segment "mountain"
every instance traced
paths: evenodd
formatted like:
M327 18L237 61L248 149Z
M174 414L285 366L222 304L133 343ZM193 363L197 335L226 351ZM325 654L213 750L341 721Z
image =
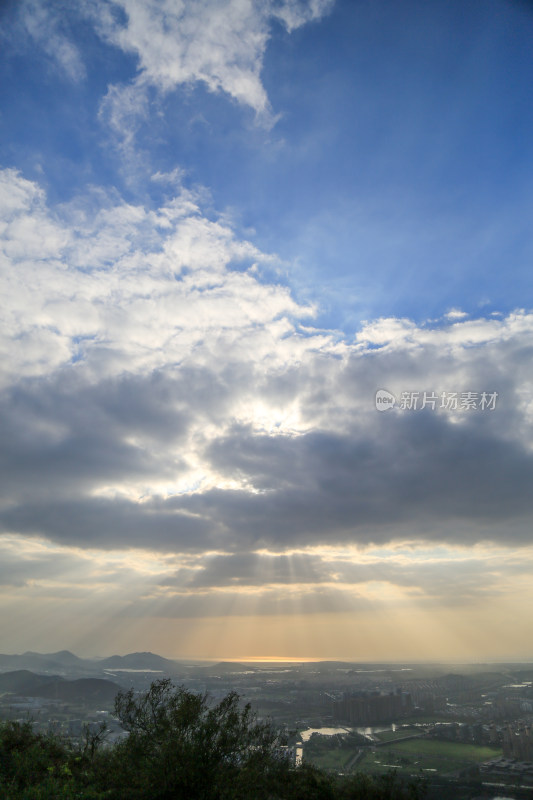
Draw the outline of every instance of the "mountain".
M109 680L96 678L85 678L73 680L67 680L59 676L39 675L27 670L18 670L0 674L0 692L7 692L28 697L38 697L56 699L68 702L112 702L121 687Z
M168 673L176 673L180 666L174 661L149 652L140 652L138 653L133 653L122 656L115 655L104 659L98 662L98 666L102 669L156 670Z
M55 653L43 656L47 659L57 661L61 663L72 665L80 665L85 663L85 659L80 658L71 652L67 650L62 650ZM38 653L33 655L39 655Z
M45 654L29 651L19 655L0 654L0 674L5 671L22 670L29 670L34 672L66 675L77 678L101 675L103 670L133 670L160 671L166 674L175 676L183 671L183 666L177 662L150 652L137 652L122 656L116 655L102 659L88 659L80 658L68 650L63 650L53 653Z
M92 666L92 662L88 662L79 658L69 651L64 650L55 653L47 654L41 654L36 652L28 651L20 655L8 655L0 654L0 670L11 669L24 669L51 672L59 672L67 670L85 669L88 666Z
M47 676L39 675L27 670L17 670L10 672L0 674L0 692L7 692L24 695L29 693L32 697L32 692L57 680L57 676Z
M5 669L12 669L16 668L20 666L22 669L22 665L20 663L21 656L17 655L0 654L0 670Z

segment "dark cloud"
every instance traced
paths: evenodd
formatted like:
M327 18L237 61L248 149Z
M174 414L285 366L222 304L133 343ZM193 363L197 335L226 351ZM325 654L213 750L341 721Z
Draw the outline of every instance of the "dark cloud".
M28 380L0 395L0 483L5 501L21 495L32 498L53 493L54 497L81 495L102 484L155 478L172 480L187 467L179 452L195 418L200 413L207 419L224 410L228 389L211 371L188 368L175 375L155 371L145 376L125 375L95 383L69 373L61 373L50 378Z
M51 500L37 503L26 502L0 513L0 525L7 531L44 536L58 543L83 547L98 547L103 549L126 548L130 547L171 551L201 550L212 547L216 543L218 530L216 521L206 520L165 504L149 501L145 503L136 503L120 498L96 498L81 497L70 500Z
M0 541L0 586L15 587L22 587L27 585L29 581L43 581L57 580L58 576L71 575L80 565L80 560L70 554L54 552L21 553L16 542L11 542L11 547L6 547L4 542ZM82 562L82 569L86 569L86 565Z
M329 578L327 569L318 556L310 556L306 554L280 555L259 554L254 552L207 556L200 561L197 569L181 570L175 575L162 579L161 586L186 586L193 589L228 586L258 586L274 584L319 583L325 581Z
M66 367L47 377L25 379L0 395L0 527L5 532L41 535L63 544L109 548L136 547L173 552L201 553L208 549L231 554L265 548L281 551L310 546L385 543L400 539L469 544L485 540L507 544L529 544L531 532L533 468L524 385L533 355L525 316L504 324L481 320L476 327L460 322L439 331L409 327L412 340L374 349L307 352L299 363L290 359L272 368L243 349L222 363L212 356L208 337L199 362L100 378L85 365ZM498 391L497 410L452 413L431 410L376 412L373 395L380 386L395 391ZM227 577L223 558L193 578L199 583L240 579L238 570ZM282 584L290 562L263 562ZM305 563L309 580L322 580L322 565ZM277 344L288 352L301 344L288 339ZM281 423L297 409L295 428ZM250 581L252 564L243 565L242 578ZM482 329L482 344L467 344ZM262 407L270 429L261 429Z
M394 537L399 526L411 525L413 536L428 535L428 524L453 521L457 523L456 541L463 541L468 523L476 523L468 535L473 539L506 539L512 533L504 528L504 521L527 519L533 509L530 487L533 479L533 456L521 444L499 438L491 432L489 416L485 417L486 424L479 424L480 417L466 416L460 424L453 424L444 416L430 412L401 412L377 416L373 430L355 430L344 435L316 432L296 437L256 436L248 429L236 429L210 446L211 461L226 475L247 480L261 492L254 494L243 492L212 492L207 496L184 499L190 508L208 508L211 515L231 526L234 532L264 544L315 544L319 543L385 541ZM529 543L528 527L525 523L521 536Z
M232 555L213 555L199 558L195 568L183 568L161 579L159 585L167 590L187 593L192 595L221 587L247 588L253 593L257 587L275 585L283 592L283 587L298 586L298 590L308 593L316 588L328 592L337 585L352 591L362 584L390 584L408 591L414 596L422 596L425 602L463 602L483 597L492 597L499 591L497 586L501 578L499 571L489 559L479 558L448 559L444 557L424 561L415 558L406 563L405 559L394 558L358 561L319 556L313 553L295 553L288 555L274 555L262 553L239 553ZM502 573L528 574L529 564L514 565L506 563L501 565Z
M266 434L237 422L220 435L213 434L246 383L246 373L239 369L221 378L205 368L174 373L155 372L143 377L124 376L92 385L69 378L35 381L11 391L2 397L0 468L4 497L0 523L5 531L41 534L54 540L84 546L160 548L180 552L209 547L226 550L346 543L386 542L401 537L467 542L485 540L529 543L533 476L533 454L516 435L520 415L503 402L494 412L464 412L458 416L427 410L378 413L372 409L373 396L349 409L344 401L343 425L333 417L331 428L295 435ZM134 480L171 483L186 471L190 435L205 467L244 488L196 490L163 498L150 494L137 503L118 495L115 499L90 496L95 487ZM309 370L302 369L299 388L309 380ZM207 439L202 425L215 425Z

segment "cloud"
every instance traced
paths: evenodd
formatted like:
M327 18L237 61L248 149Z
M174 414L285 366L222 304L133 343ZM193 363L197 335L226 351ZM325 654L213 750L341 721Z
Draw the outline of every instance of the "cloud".
M401 541L471 543L486 541L526 546L531 531L533 463L531 443L532 314L520 310L501 318L464 319L418 325L407 319L370 320L350 341L301 324L314 310L296 302L287 287L267 281L262 274L275 260L236 235L227 220L206 217L198 197L184 190L156 210L125 203L119 196L95 190L86 197L51 209L41 188L10 169L0 174L1 241L0 287L8 309L0 335L3 356L0 401L0 524L6 533L48 538L63 545L109 550L132 547L171 553L219 552L227 557L268 548L278 551L337 545L343 548ZM373 395L383 386L400 398L405 391L432 394L497 392L495 410L433 408L376 412ZM326 580L322 563L261 560L260 564L282 584L291 567L295 580ZM213 568L224 581L225 565L236 564L221 557ZM230 576L238 584L251 564ZM212 582L208 568L194 580Z
M62 4L55 7L40 0L24 0L17 6L15 20L11 21L14 26L23 32L22 35L32 40L32 47L36 44L41 48L60 74L75 82L83 81L86 77L86 69L79 50L74 43L69 24L69 17ZM12 41L11 46L15 46Z
M184 619L234 617L330 614L375 614L393 605L397 612L423 606L428 610L477 609L497 599L508 603L518 593L524 599L530 590L531 548L526 546L519 555L504 547L449 548L416 546L372 549L327 548L279 553L261 551L226 554L209 552L177 556L157 556L138 549L123 550L87 549L50 543L42 539L4 535L0 540L0 593L5 602L30 603L72 601L81 615L110 618Z
M213 490L202 498L213 517L231 527L236 537L252 530L256 542L278 545L284 541L297 543L386 541L405 534L410 527L413 536L431 538L443 536L454 541L502 538L528 542L528 522L532 509L528 486L533 476L533 458L518 442L504 442L485 427L466 423L454 425L440 415L398 412L369 429L358 428L339 434L312 432L293 439L260 435L237 430L211 444L210 461L222 474L245 480L259 492L242 491L225 494ZM202 501L196 496L183 501L187 508L198 508Z
M327 547L279 554L262 551L227 554L209 554L197 556L176 572L162 577L159 584L166 591L168 596L205 594L209 590L214 590L213 597L220 596L220 590L226 597L233 589L237 595L255 596L259 588L272 591L289 587L294 591L309 593L317 589L321 591L346 592L354 596L363 596L370 588L375 596L375 587L395 588L404 593L404 602L423 597L425 602L471 602L506 590L505 582L510 583L529 574L531 555L528 549L520 560L501 549L496 556L494 552L481 549L438 552L436 548L428 553L420 547L411 547L408 558L403 554L393 551L336 550ZM449 579L453 573L453 584Z
M94 14L96 27L102 37L125 52L138 56L139 72L131 85L111 86L103 106L113 128L123 127L131 138L131 130L123 125L133 108L144 104L145 87L152 86L164 93L186 86L202 83L211 93L223 92L242 105L251 107L264 122L273 122L268 98L260 77L264 55L269 38L271 20L277 19L290 31L324 15L332 6L331 0L278 0L274 2L259 2L251 0L196 0L185 2L181 0L168 0L162 3L151 0L115 0L97 4Z
M452 320L457 319L462 319L467 316L468 316L467 313L459 309L454 308L449 311L445 315L448 319Z
M141 156L135 149L135 136L142 121L148 117L149 104L146 89L134 84L124 86L110 85L106 94L100 103L99 118L108 125L116 140L120 142L120 147L124 157L129 157L130 161Z
M274 0L270 7L272 16L276 17L282 21L289 32L309 22L320 19L323 16L332 8L335 0Z
M185 582L179 572L175 577L162 579L162 585L181 587L193 589L232 586L245 586L250 587L274 584L314 584L326 581L329 577L318 556L304 554L284 555L275 555L250 552L234 554L215 554L204 558L192 569L185 571Z
M44 375L60 367L80 360L101 374L133 372L188 360L195 349L227 352L241 347L242 330L248 330L249 346L270 351L273 337L280 338L291 332L284 318L308 316L312 310L296 304L285 287L261 284L250 268L273 260L247 242L238 240L227 224L203 217L193 196L186 192L156 212L112 200L97 191L93 209L91 197L50 213L43 192L11 169L1 175L0 203L4 208L0 256L2 260L2 295L8 311L0 341L3 357L0 379L5 385L21 376Z
M101 0L92 9L91 15L97 31L103 39L138 59L138 72L131 82L110 85L100 107L100 119L108 124L127 171L128 180L141 169L143 157L134 144L139 125L149 114L148 89L155 88L162 96L180 87L189 88L201 84L212 93L224 93L240 105L253 109L257 121L269 128L276 121L261 79L261 70L273 20L281 22L289 32L326 14L333 5L332 0L278 0L274 2L259 2L251 0L167 0L163 3L151 0Z

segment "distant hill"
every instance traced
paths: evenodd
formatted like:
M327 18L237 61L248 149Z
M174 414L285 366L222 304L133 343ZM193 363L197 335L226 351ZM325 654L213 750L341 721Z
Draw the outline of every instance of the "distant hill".
M39 675L27 670L19 670L0 674L0 692L7 692L28 697L39 697L56 699L68 702L112 702L121 687L112 681L98 678L84 678L73 680L68 680L59 676Z
M61 671L69 669L83 668L92 664L92 663L79 658L69 651L65 650L49 654L44 654L28 651L20 655L8 655L0 654L0 670L4 669L23 669L43 671Z
M164 672L176 673L180 666L174 661L149 652L139 652L121 656L115 655L104 659L98 662L99 667L105 669L109 669L160 670Z
M51 659L55 661L59 661L62 663L73 665L79 665L84 663L85 659L80 658L71 652L67 650L62 650L55 653L45 656L45 658Z
M0 671L25 670L42 673L74 675L78 677L101 674L103 670L156 670L174 676L192 669L197 670L205 674L225 674L253 669L259 671L285 668L289 665L299 669L317 671L325 671L329 669L354 667L358 665L337 661L330 661L306 663L280 663L258 662L251 664L222 661L217 663L181 661L166 658L151 652L136 652L124 655L113 655L109 657L90 659L80 658L67 649L53 653L45 654L30 651L17 655L0 654Z
M7 671L24 670L29 670L36 673L43 673L67 676L72 678L93 677L101 677L103 670L137 670L158 671L174 677L183 672L185 665L150 652L139 652L128 654L123 656L117 655L101 659L88 659L80 658L68 650L64 650L53 653L45 654L30 651L15 655L0 654L0 674Z
M57 680L56 676L47 676L39 675L27 670L17 670L10 672L0 674L0 692L7 692L25 695L32 692L38 688L43 687Z

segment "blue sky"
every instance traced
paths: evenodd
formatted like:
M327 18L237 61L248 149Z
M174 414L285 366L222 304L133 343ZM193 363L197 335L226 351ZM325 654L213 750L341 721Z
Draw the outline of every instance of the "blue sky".
M0 21L0 208L2 313L0 387L3 493L0 504L0 546L6 566L0 599L11 609L10 649L43 647L157 649L167 655L395 658L524 656L525 614L503 636L501 627L530 581L531 551L531 279L533 9L522 2L290 0L92 0L78 4L26 0L2 6ZM408 393L459 397L459 406L406 408ZM63 621L63 638L32 617L42 598ZM465 392L498 396L494 408L460 406ZM377 414L374 395L379 388L394 393L395 409ZM389 614L388 650L371 632ZM264 640L253 632L257 617L269 632ZM182 645L166 645L172 632L179 632ZM346 623L360 634L346 642ZM320 647L311 633L325 631Z

